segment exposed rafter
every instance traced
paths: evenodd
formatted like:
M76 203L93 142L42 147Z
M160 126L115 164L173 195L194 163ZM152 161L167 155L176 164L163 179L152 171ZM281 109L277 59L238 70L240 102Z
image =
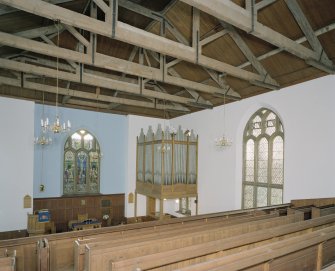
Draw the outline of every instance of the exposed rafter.
M71 98L71 96L69 95L64 95L62 99L62 103L63 105L67 103ZM70 88L71 82L68 82L66 88L67 89L69 90Z
M335 23L331 23L333 24L328 25L317 30L313 33L317 36L324 34L335 29ZM257 57L257 60L262 60L284 51L284 49L282 48L277 48L262 55ZM308 40L306 37L303 37L296 40L295 41L300 44ZM238 66L241 68L244 68L252 64L248 61Z
M101 35L109 37L113 37L118 40L135 45L167 55L182 59L189 62L198 63L203 66L220 72L224 72L233 76L250 81L260 81L268 84L267 79L260 75L240 69L226 63L201 55L198 58L198 62L196 51L191 47L170 40L134 27L119 21L112 28L109 23L100 21L64 8L47 3L40 0L25 0L24 2L19 0L1 0L0 2L11 6L20 9L54 20L59 20L63 23L76 27Z
M257 11L258 11L269 6L279 0L263 0L255 4L255 7Z
M18 10L14 8L12 8L6 5L1 5L0 3L0 15L3 15L19 11L20 10ZM61 4L73 1L74 0L46 0L50 3L57 5L57 4Z
M168 18L166 18L164 13L159 13L153 12L146 8L132 2L125 0L120 0L119 3L122 6L134 12L141 14L145 16L156 20L161 23L161 35L165 35L165 26L167 26L169 30L175 37L178 41L186 45L189 44L188 40L184 37ZM185 89L193 98L197 100L198 103L202 104L206 104L206 108L211 108L213 105L208 101L201 97L201 95L192 89L186 87ZM170 68L167 72L176 77L181 78L180 74L178 74L175 70L170 67L180 62L180 59L177 59L165 65L166 68ZM157 62L160 63L160 58L154 52L150 51L150 53ZM230 98L237 99L240 97L237 92L231 92ZM150 28L154 25L150 24L146 30L150 31ZM131 56L136 51L134 50L139 47L134 47ZM198 12L197 17L199 21L199 14ZM128 60L133 61L133 57ZM144 50L145 53L148 50ZM200 26L198 23L198 27Z
M333 65L332 61L329 59L320 42L316 35L315 35L313 30L305 15L304 14L296 0L285 0L285 1L287 5L294 17L299 26L303 32L307 40L313 49L318 55L321 62L325 64L326 67L332 67ZM307 63L310 60L315 61L315 59L307 59ZM322 69L320 65L318 66ZM310 64L314 66L316 65Z
M190 111L186 107L154 103L128 99L120 98L111 96L103 95L98 95L94 93L90 93L76 90L68 88L63 88L59 87L58 89L54 86L32 82L27 81L21 82L21 80L0 76L0 83L3 84L12 86L17 87L22 87L26 89L36 90L43 91L56 94L57 92L62 95L84 99L116 103L126 105L157 109L164 110L162 109L177 111L188 112Z
M57 33L58 30L56 26L55 25L52 25L48 26L36 28L29 30L22 31L14 33L17 37L18 36L30 39L42 36L42 35L47 36ZM60 26L59 31L63 31L62 26ZM1 47L4 45L0 44L0 48Z
M172 35L176 38L178 42L188 46L189 42L184 36L165 15L164 13L159 13L153 12L147 8L141 6L127 0L122 0L118 3L125 8L155 20L161 23L161 28L167 26ZM202 45L203 46L219 38L227 33L227 31L223 30L208 37L201 41L200 40L199 27L200 29L200 15L198 9L193 12L193 25L192 23L193 30L192 37L193 35L192 47L198 51L198 55L201 54ZM164 65L168 70L173 66L181 62L181 59L176 58L176 59ZM191 94L192 97L197 97L199 100L199 95L202 100L204 100L201 96L193 90L186 86L186 91ZM229 87L231 94L231 98L235 99L239 99L240 95L236 91L232 91L231 87ZM175 70L170 71L172 72L167 72L177 77L182 78ZM151 23L146 30L150 30L153 25ZM202 68L206 71L209 70L206 68ZM229 84L225 83L226 87ZM210 72L215 73L213 70ZM221 86L220 84L217 85Z
M216 40L217 39L218 39L226 34L227 34L227 30L222 30L218 32L217 32L212 35L209 36L205 38L200 41L200 45L203 46Z
M185 91L191 95L198 103L202 104L206 104L207 107L213 107L213 104L208 101L207 101L197 92L192 89L186 88L185 87ZM180 74L173 68L169 68L168 71L168 73L175 77L177 77L181 78ZM157 53L150 51L149 52L155 60L159 63L159 59L157 55L158 55ZM238 96L239 96L237 93L235 94ZM178 93L175 95L179 95Z
M200 37L199 33L200 21L199 11L195 10L193 13L193 34L192 32L193 39L192 46L201 54L201 46L205 45L213 41L226 34L228 30L223 30L208 37L201 41L199 41ZM166 24L172 35L181 43L185 45L189 45L188 41L173 24L170 20L163 15L165 14L160 14L158 21L162 23L166 22ZM238 100L242 97L235 91L222 79L219 81L214 80L219 86L225 88L225 94L219 93L213 93L216 95L227 95L227 98ZM176 77L182 77L171 67L183 61L180 59L176 59L166 64L166 68L168 68L168 73ZM135 12L141 9L141 14L145 16L151 13L149 9L145 8L133 3L129 9ZM200 95L200 94L189 88L184 89L193 97L199 101L206 102ZM212 70L210 71L206 68L202 68L212 77L214 74L217 78L219 75L218 73ZM152 51L150 51L154 58L159 62ZM154 19L155 19L156 14L155 16L147 16ZM229 95L226 93L229 92Z
M214 87L188 80L184 79L175 78L171 76L163 76L161 70L159 69L138 64L117 58L97 53L95 55L94 63L92 63L92 57L93 56L67 49L45 44L32 40L26 39L2 32L0 32L0 43L13 47L50 56L61 58L72 61L112 70L119 71L145 78L146 78L158 81L162 81L166 83L182 87L186 87L209 93L224 92L221 88Z
M314 67L320 68L320 66L324 66L328 69L333 70L333 66L330 67L319 59L319 54L316 52L296 42L285 36L258 22L253 20L253 11L251 12L230 1L213 0L209 1L195 0L180 0L207 13L236 27L241 29L267 42L285 50L294 55L305 60L313 60L313 62L319 64Z
M229 24L222 21L221 20L221 25L226 28L226 29L229 33L229 34L236 44L240 49L245 56L256 70L265 77L268 77L269 81L273 86L274 89L278 89L279 85L271 76L265 69L262 64L258 61L256 57L242 38L232 25Z
M30 99L40 102L42 85L54 94L55 80L58 69L59 87L64 91L59 98L64 106L114 112L161 116L161 110L174 111L167 117L173 117L194 111L198 108L210 108L222 104L222 98L241 100L240 93L247 97L262 93L267 89L279 89L279 84L287 86L324 75L335 71L333 50L330 31L335 30L335 23L325 25L333 20L330 11L331 3L314 6L313 2L297 0L247 0L241 2L230 0L169 0L169 5L162 1L144 4L140 1L128 0L84 0L85 8L79 0L67 5L71 0L0 0L0 14L23 10L19 12L0 17L0 22L3 26L0 37L0 95ZM46 104L53 104L55 95L47 95ZM275 15L280 15L283 19L279 25ZM26 30L30 25L38 28ZM101 94L109 98L103 101ZM282 51L288 52L271 57ZM33 17L30 24L24 23ZM315 26L324 26L314 31ZM300 37L293 40L287 37ZM258 15L263 24L258 22ZM309 44L301 44L307 40Z
M188 108L177 103L173 102L171 104L175 106L175 107L180 109L180 111L183 111L188 112L189 110ZM159 92L167 93L167 92L161 85L157 84L155 86L154 84L154 89Z
M180 97L173 95L162 93L146 89L141 89L141 86L138 84L134 84L113 79L107 78L97 75L86 73L85 72L80 76L69 72L59 71L58 74L58 78L62 80L85 84L93 86L103 87L109 89L113 86L113 90L116 90L131 94L164 100L187 104L194 101L193 99ZM55 78L57 77L55 70L30 64L20 63L16 61L0 58L0 67L11 70L18 71L26 73Z
M152 11L140 5L128 0L118 0L118 2L119 6L137 13L149 18L162 22L164 19L161 14L162 13Z
M217 93L214 94L214 96L222 98L222 97L234 100L241 100L236 97L240 95L237 95L237 94L225 81L222 75L219 74L214 71L207 69L206 70L207 72L214 81L215 82L220 86L223 88L227 89L226 90L225 94Z
M53 41L44 35L40 35L40 38L46 43L53 46L57 46ZM65 59L67 63L68 61L69 65L76 69L79 66L74 62L70 60L66 59Z
M66 25L64 25L65 29L70 33L80 42L86 47L89 47L90 46L90 42L79 33L74 27Z
M146 31L150 31L154 25L154 22L161 22L161 35L165 35L165 27L168 26L168 28L171 32L174 30L172 25L169 21L165 16L166 9L161 12L156 12L152 11L133 2L126 0L119 0L119 6L127 9L147 17L152 19L155 21L152 23L150 23L146 29ZM149 51L151 55L160 65L163 60L158 54L158 56L151 51ZM138 46L134 46L131 55L130 53L129 61L133 61L135 55L138 50ZM143 50L144 55L149 66L151 65L148 55L148 51L147 50ZM163 89L154 79L156 86L156 91ZM149 79L144 79L143 84L149 81ZM164 62L165 68L169 66ZM181 35L177 30L175 33ZM206 103L206 101L202 100L201 103L203 102ZM194 90L191 91L195 92Z

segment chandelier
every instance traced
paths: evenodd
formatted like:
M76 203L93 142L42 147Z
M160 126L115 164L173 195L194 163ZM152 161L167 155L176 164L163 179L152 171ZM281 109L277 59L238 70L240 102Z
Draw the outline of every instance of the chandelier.
M36 137L34 143L38 145L45 146L43 145L48 145L52 143L52 140L50 136L49 138L46 134L40 133L42 134L38 137Z
M59 86L59 59L57 56L56 67L56 105L55 103L56 109L56 114L55 119L53 123L50 127L48 127L49 123L47 119L47 126L50 130L52 132L55 134L61 133L63 132L67 132L71 130L71 124L69 120L66 122L61 123L60 117L58 111L58 106ZM57 30L57 47L59 47L59 21L57 25L56 24Z
M232 141L227 137L226 137L224 133L221 137L215 139L215 144L216 146L221 148L228 147L232 145ZM226 92L224 95L224 104L223 102L224 109L223 126L224 131L226 131L226 107L225 102Z
M232 145L232 141L229 139L224 135L223 135L219 138L215 139L215 145L219 147L225 147L230 146Z
M34 143L41 146L48 145L52 143L52 140L48 133L49 131L49 119L47 118L45 118L44 103L44 91L42 101L43 102L41 122L41 129L40 136L39 136L34 139Z

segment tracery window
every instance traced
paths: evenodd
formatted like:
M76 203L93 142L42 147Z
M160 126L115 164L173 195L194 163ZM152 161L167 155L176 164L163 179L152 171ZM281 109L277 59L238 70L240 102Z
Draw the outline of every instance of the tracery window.
M283 201L284 167L284 135L283 126L280 119L275 113L268 109L263 108L254 113L249 120L244 130L243 151L243 174L242 197L242 208L253 208L281 204Z
M86 130L79 130L69 136L64 146L64 157L63 180L63 195L84 194L95 194L100 192L100 147L96 138Z

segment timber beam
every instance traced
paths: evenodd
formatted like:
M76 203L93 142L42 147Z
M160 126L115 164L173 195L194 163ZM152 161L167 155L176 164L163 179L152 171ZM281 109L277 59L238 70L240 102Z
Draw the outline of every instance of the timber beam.
M334 73L335 68L332 61L328 57L326 53L319 40L315 34L311 26L296 0L285 0L287 5L294 17L300 28L304 34L307 40L313 49L319 56L320 61L316 61L315 59L306 59L306 63L319 69L329 73Z
M125 105L157 109L164 110L162 109L177 111L186 112L191 111L186 107L170 105L155 103L147 102L136 100L121 98L105 95L98 95L95 93L90 93L82 91L75 90L70 88L63 88L49 85L32 82L26 80L22 83L21 80L0 76L0 83L6 85L17 87L23 87L27 89L42 91L57 94L63 95L66 97L75 97L83 99L121 104Z
M333 30L335 29L335 23L333 23L314 31L314 33L317 37L318 36ZM262 60L279 53L285 50L282 48L277 48L262 55L257 57L257 60ZM308 40L307 39L306 37L302 37L296 40L295 41L300 44ZM240 65L239 68L244 68L252 64L248 61Z
M224 92L224 90L220 88L211 86L184 79L176 78L172 76L163 76L161 70L156 68L146 66L125 60L101 54L102 53L95 53L94 63L92 63L92 56L84 53L78 52L63 48L58 47L32 40L27 39L3 32L0 32L0 42L1 44L37 53L60 58L70 61L90 65L101 68L124 72L130 74L141 77L163 82L181 87L186 87L203 92L210 93Z
M62 23L83 29L107 37L112 37L118 40L160 53L164 55L168 55L177 58L215 70L219 72L223 72L248 81L259 81L270 84L264 76L238 68L234 66L202 55L198 55L195 49L189 46L185 45L179 43L135 27L119 21L117 21L116 25L111 27L110 23L104 22L55 5L50 4L40 0L0 0L1 3L44 17L54 20L58 20ZM315 54L309 54L310 58L314 58ZM311 52L306 47L305 53ZM235 19L239 19L238 15ZM0 40L2 42L2 37Z
M277 90L279 87L279 83L274 80L265 69L262 64L258 61L256 57L249 47L245 42L241 36L236 30L233 26L221 21L221 25L228 31L230 36L234 41L239 48L252 65L258 72L264 76L268 76L271 83L267 84L274 86ZM257 85L257 83L256 82L252 82L252 83ZM267 88L272 88L268 86Z
M251 10L245 9L230 1L214 0L210 1L194 0L181 0L181 1L199 9L215 17L249 33L267 42L285 50L290 53L304 60L309 60L309 62L317 68L326 66L332 70L334 69L333 64L330 68L327 63L323 63L318 53L304 46L266 26L254 19L254 9ZM250 80L252 81L266 83L264 80L257 80ZM251 3L255 4L255 0L250 0ZM265 1L269 3L274 1Z
M158 13L154 12L147 8L141 6L141 5L131 2L128 0L119 0L119 5L134 12L142 15L161 23L161 36L165 36L165 26L177 40L179 42L185 45L189 46L189 42L184 36L173 24L165 15L164 12ZM200 24L200 17L199 10L193 8L192 25L192 47L195 48L197 55L197 59L201 51L203 46L221 37L228 32L225 30L220 31L200 41L200 30L199 32ZM165 68L169 69L183 60L177 58L176 59L165 64ZM231 95L229 96L235 100L239 100L241 97L237 92L233 91L231 87L229 87ZM194 97L202 98L201 96L189 87L185 87L185 90ZM150 51L154 58L159 64L161 61L158 56L154 56L154 52ZM215 92L214 95L219 94L217 95L224 94L221 92ZM147 29L149 32L152 25L151 23ZM172 71L171 75L176 76L174 71ZM212 70L212 74L216 72ZM178 74L178 78L182 77ZM202 68L206 71L208 69ZM218 83L219 87L222 86Z
M84 72L81 76L69 72L59 71L58 74L58 78L62 80L90 85L96 87L100 87L114 90L123 92L147 98L147 97L161 100L168 101L185 104L189 104L193 102L197 102L195 99L182 97L150 90L145 88L141 88L140 84L135 84L116 80ZM16 61L0 58L0 67L6 69L17 71L25 73L38 75L53 78L57 78L56 70L29 64L21 63Z

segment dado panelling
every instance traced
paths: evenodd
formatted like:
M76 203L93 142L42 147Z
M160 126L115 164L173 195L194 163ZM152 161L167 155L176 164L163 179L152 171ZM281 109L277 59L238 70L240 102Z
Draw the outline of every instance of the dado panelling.
M108 195L102 195L80 196L66 197L44 198L40 198L34 199L34 211L42 209L49 209L51 216L51 220L55 222L57 232L68 231L68 221L77 219L78 214L88 214L88 218L95 218L102 222L103 227L108 223L102 219L103 215L107 214L110 216L112 225L120 224L124 217L124 194L112 194Z

